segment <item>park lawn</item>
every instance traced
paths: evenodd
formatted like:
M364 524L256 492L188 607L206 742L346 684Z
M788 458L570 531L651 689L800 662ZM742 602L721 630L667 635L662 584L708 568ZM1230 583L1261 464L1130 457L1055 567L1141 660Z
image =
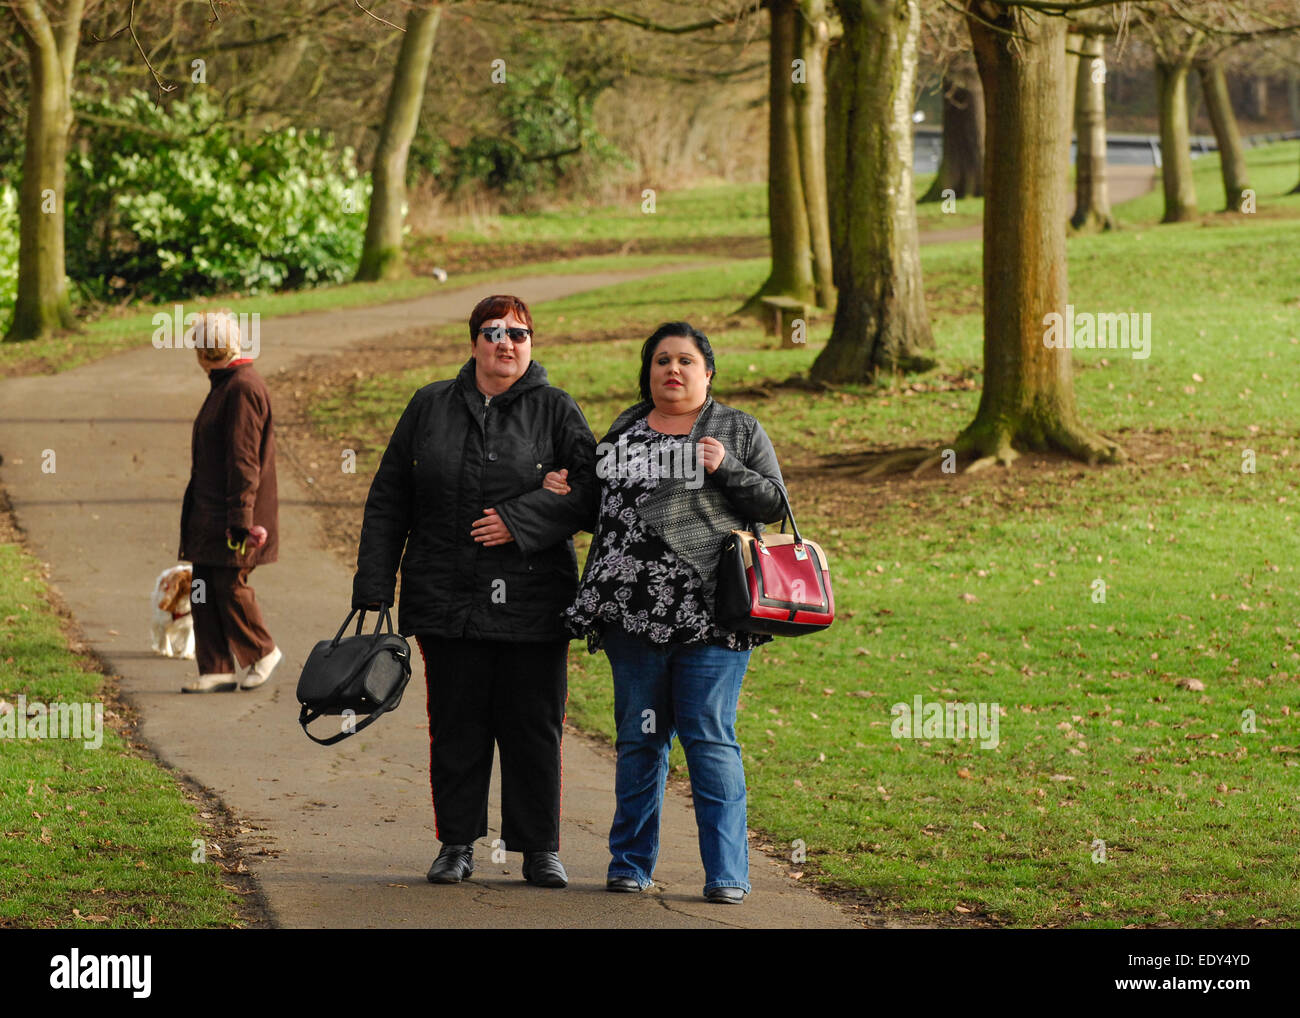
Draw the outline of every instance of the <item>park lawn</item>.
M1070 239L1071 299L1079 310L1151 313L1151 356L1136 360L1128 350L1076 351L1076 394L1082 420L1117 438L1130 454L1121 466L1092 468L1053 457L1027 457L1006 471L869 482L855 473L816 470L817 460L913 445L943 447L975 413L980 375L979 244L928 246L922 253L940 365L925 375L819 393L778 384L808 367L829 331L829 320L812 323L808 349L784 351L732 312L767 272L764 261L737 262L606 289L538 307L536 353L554 381L577 397L598 435L634 396L639 344L659 321L684 317L709 333L718 356L717 396L756 414L775 441L803 528L825 544L834 568L838 621L827 633L767 645L754 653L737 723L747 766L751 826L782 853L804 846L803 880L858 890L885 913L1035 926L1293 926L1300 911L1295 844L1300 834L1300 613L1298 596L1300 444L1294 428L1300 334L1300 259L1292 220L1227 216L1212 227L1157 227ZM421 370L370 379L312 409L319 430L363 450L361 471L371 469L411 391L458 368L461 356L441 355ZM890 706L929 700L999 704L999 745L987 750L972 741L894 739ZM611 736L612 697L607 663L575 642L571 654L569 715L585 729Z
M536 261L457 274L446 285L426 276L374 283L355 283L256 296L193 297L101 315L87 322L83 331L29 343L0 343L0 376L58 372L145 344L154 332L153 316L160 310L170 314L176 302L189 310L224 306L236 313L259 313L262 318L376 305L420 297L445 289L458 289L507 278L634 269L713 260L709 253L692 251L694 242L727 238L767 238L766 184L712 184L657 193L654 214L642 213L642 200L590 209L577 204L542 212L464 219L443 234L409 239L411 263L436 262L441 245L449 243L474 247L535 243L562 246L583 241L654 241L661 246L655 253L603 254ZM982 213L982 198L961 201L956 212L945 214L937 202L917 206L920 229L946 229L979 224ZM917 177L917 188L927 188L932 174Z
M0 376L39 373L54 373L148 344L156 328L152 319L157 312L172 314L174 304L182 304L185 313L226 307L234 313L259 314L265 319L279 316L378 305L476 286L490 280L637 269L710 260L690 253L595 256L535 263L504 269L494 269L455 275L445 284L426 276L371 283L354 283L247 297L223 296L186 298L100 317L86 324L84 331L40 341L0 344Z
M766 181L744 183L704 182L679 189L654 189L653 212L644 191L632 193L622 202L594 207L576 201L544 211L458 218L431 237L415 238L416 247L437 250L437 244L493 245L505 242L563 244L584 241L676 241L688 249L691 242L715 241L721 238L767 238L769 230ZM943 229L976 225L982 221L983 199L961 199L953 212L945 212L939 202L917 204L919 229ZM931 173L914 176L914 193L924 195L935 175Z
M1294 216L1300 212L1300 194L1289 194L1300 179L1300 161L1297 157L1297 141L1273 143L1245 150L1249 184L1256 192L1256 215L1262 217L1279 216ZM1208 153L1192 160L1194 187L1202 217L1235 218L1241 213L1237 210L1224 215L1225 192L1217 153ZM1117 219L1122 226L1157 223L1164 214L1164 200L1162 188L1158 186L1146 194L1117 206L1114 210Z
M186 800L175 778L156 763L135 755L105 717L100 747L93 740L0 738L0 928L176 928L240 926L235 896L225 888L218 861L193 862L194 842L206 837L192 804ZM33 703L101 703L103 676L69 650L56 615L46 601L37 561L15 544L0 544L0 633L3 637L0 665L0 699L17 708L20 694Z

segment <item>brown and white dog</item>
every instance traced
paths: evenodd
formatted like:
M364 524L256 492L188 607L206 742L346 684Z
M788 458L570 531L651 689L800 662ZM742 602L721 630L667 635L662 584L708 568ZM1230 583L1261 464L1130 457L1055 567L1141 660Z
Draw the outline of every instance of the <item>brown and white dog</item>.
M158 576L152 597L153 613L151 630L153 651L164 656L191 659L195 658L195 643L191 610L192 569L190 565L177 565L166 570Z

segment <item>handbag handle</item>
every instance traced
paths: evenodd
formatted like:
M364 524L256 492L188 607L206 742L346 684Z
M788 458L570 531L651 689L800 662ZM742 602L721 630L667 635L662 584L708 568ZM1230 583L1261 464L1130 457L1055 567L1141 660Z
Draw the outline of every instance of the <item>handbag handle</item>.
M331 652L340 642L344 633L353 617L359 615L354 635L361 635L366 608L353 608L340 627L330 645ZM381 628L386 625L387 634L394 634L389 607L386 603L381 603L380 610L376 614L375 630L373 643L377 644L382 635Z
M803 543L784 484L777 481L771 481L778 489L784 511L781 521L781 532L785 533L785 521L789 520L796 546L801 546ZM762 537L756 521L751 521L750 530L755 536L755 540L760 546L762 543Z

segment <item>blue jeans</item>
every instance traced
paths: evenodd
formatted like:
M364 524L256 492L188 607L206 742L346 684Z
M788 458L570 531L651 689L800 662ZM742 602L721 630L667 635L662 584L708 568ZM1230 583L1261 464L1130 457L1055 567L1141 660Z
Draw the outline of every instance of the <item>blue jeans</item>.
M655 644L611 627L603 641L613 671L617 730L616 811L610 833L611 861L607 876L633 877L643 889L651 883L659 847L660 822L672 736L677 734L686 756L697 823L700 852L706 875L705 893L717 887L738 887L749 893L745 782L741 754L734 729L739 692L751 652L704 645Z

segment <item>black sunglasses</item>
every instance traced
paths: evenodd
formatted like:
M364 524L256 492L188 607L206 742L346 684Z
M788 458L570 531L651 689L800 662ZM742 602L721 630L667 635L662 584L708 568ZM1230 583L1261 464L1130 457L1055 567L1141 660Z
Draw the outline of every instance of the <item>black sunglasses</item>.
M479 331L479 336L493 343L500 343L508 336L512 343L519 344L528 340L532 334L530 329L516 327L508 328L498 326L494 327L482 327Z

